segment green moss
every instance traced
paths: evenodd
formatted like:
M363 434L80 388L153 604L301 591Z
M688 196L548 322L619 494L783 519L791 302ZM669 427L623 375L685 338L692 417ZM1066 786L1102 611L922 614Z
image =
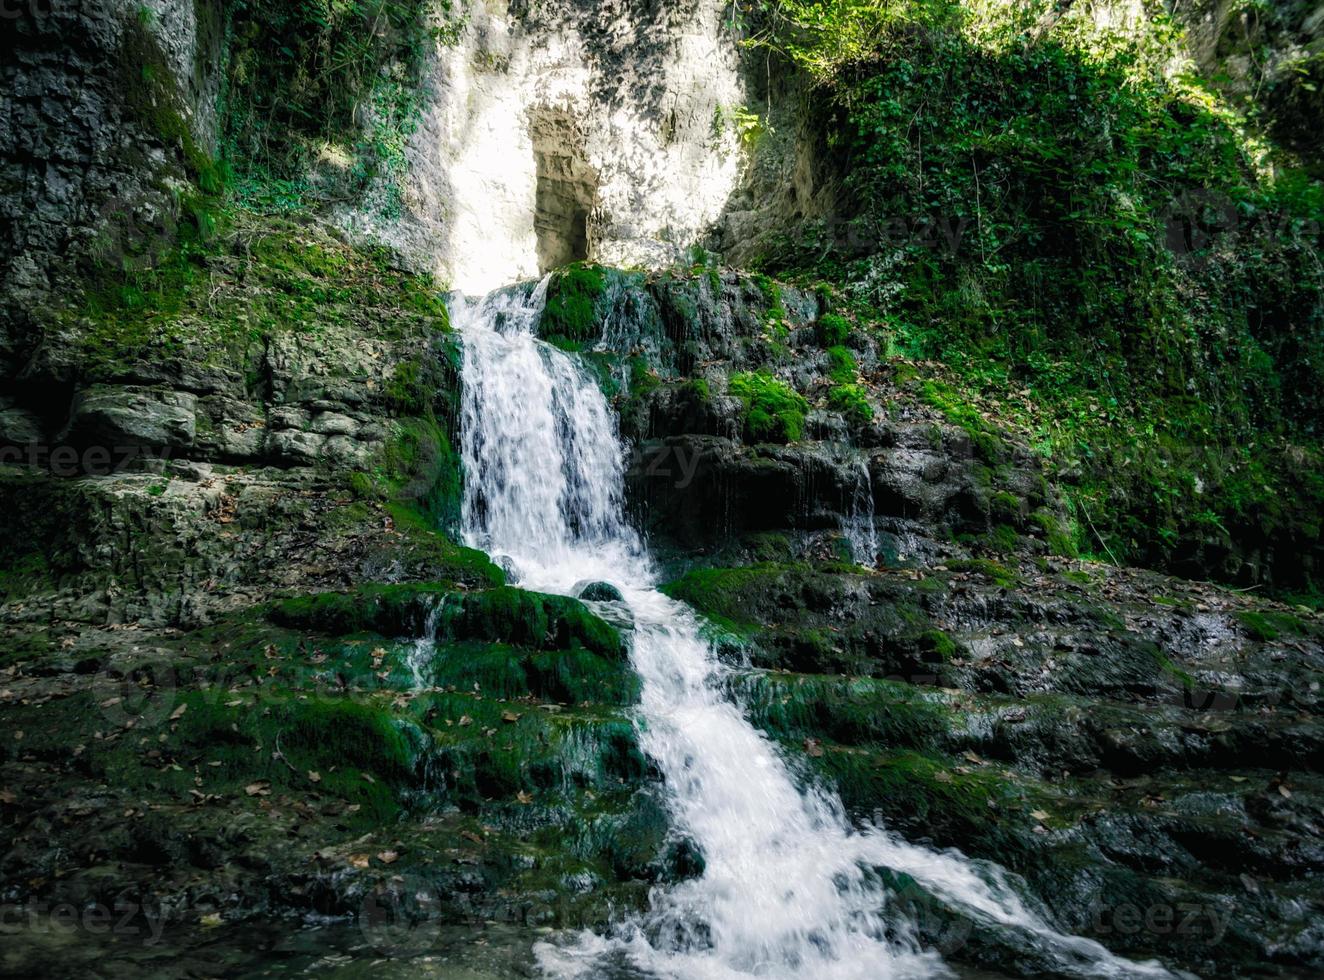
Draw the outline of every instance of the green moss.
M1020 581L1019 576L996 561L982 558L949 560L945 563L949 569L957 572L966 571L975 573L987 578L1000 587L1009 588L1016 586Z
M844 344L851 331L851 323L839 314L827 313L820 318L815 325L815 332L818 343L825 348L832 348Z
M828 406L838 412L853 426L862 426L872 420L874 414L864 386L857 384L837 384L828 392Z
M957 654L958 649L955 643L947 634L940 630L932 629L924 632L920 637L920 644L923 651L944 662L951 660Z
M827 349L828 363L828 377L837 384L854 384L858 379L858 365L854 354L844 346L835 346Z
M597 338L601 331L598 315L598 303L604 294L607 281L606 271L602 267L586 263L575 263L553 274L548 286L546 303L539 329L540 334L544 339L582 343Z
M733 374L728 385L731 394L741 401L745 410L744 428L746 439L756 442L794 442L801 438L808 406L804 398L788 385L766 372Z
M1303 635L1306 630L1305 624L1298 618L1289 614L1275 611L1248 611L1237 612L1235 617L1245 630L1253 639L1264 642L1275 641L1285 634L1292 635Z
M1052 554L1070 558L1078 557L1079 552L1073 535L1063 528L1055 515L1046 510L1040 510L1031 515L1032 520L1045 534L1049 549Z
M989 549L1004 554L1009 554L1015 551L1019 540L1016 530L1008 524L1002 524L997 526L985 537L984 542Z
M591 613L581 602L569 597L544 595L506 586L480 592L456 593L442 585L429 583L393 585L365 585L349 592L297 597L276 602L269 613L273 622L283 626L333 635L345 635L370 631L386 636L421 636L431 613L435 618L434 635L439 642L478 641L509 644L532 650L584 650L616 662L624 658L623 640L617 630Z
M748 713L751 722L773 736L786 739L824 738L847 744L874 744L895 747L916 747L943 740L952 724L941 698L909 684L878 679L756 672L736 676L731 682L732 694Z

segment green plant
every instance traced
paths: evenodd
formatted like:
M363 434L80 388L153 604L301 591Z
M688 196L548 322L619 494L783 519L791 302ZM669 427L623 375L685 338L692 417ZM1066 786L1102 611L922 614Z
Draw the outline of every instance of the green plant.
M730 393L741 401L745 410L744 426L746 437L754 442L792 442L801 439L808 404L804 398L784 382L765 372L732 374L729 384Z
M554 274L548 286L546 302L539 331L544 337L562 339L575 343L581 343L593 339L600 331L597 314L597 304L606 287L606 272L601 266L581 262L570 265Z
M844 344L850 332L851 328L849 321L839 314L827 313L822 316L815 325L815 332L818 343L822 346L828 348L834 347Z

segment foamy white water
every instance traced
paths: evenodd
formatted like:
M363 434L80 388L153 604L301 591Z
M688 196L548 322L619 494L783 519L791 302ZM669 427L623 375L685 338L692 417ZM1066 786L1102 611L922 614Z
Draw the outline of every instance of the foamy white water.
M632 663L643 681L638 721L642 746L663 772L673 824L696 844L706 863L702 876L654 891L647 914L618 923L609 935L581 934L561 944L543 943L536 950L542 970L554 977L596 977L608 969L674 978L807 977L840 980L945 976L950 973L936 953L920 950L908 922L892 909L879 868L910 876L938 900L983 924L1013 930L1063 973L1102 977L1171 977L1160 965L1119 959L1093 941L1061 934L1023 903L1002 870L988 863L909 844L880 826L853 826L834 792L800 783L777 747L722 693L728 669L716 659L692 610L658 592L655 572L640 538L623 516L625 451L611 410L595 382L572 357L535 339L546 282L454 302L451 319L464 338L462 449L466 480L462 521L466 543L508 560L526 589L570 595L586 579L618 586L636 621L631 637Z

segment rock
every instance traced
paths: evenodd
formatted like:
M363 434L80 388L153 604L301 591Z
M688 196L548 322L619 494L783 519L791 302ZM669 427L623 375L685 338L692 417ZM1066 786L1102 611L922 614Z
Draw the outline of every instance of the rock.
M590 582L586 583L578 583L573 590L577 597L583 601L600 602L623 602L623 596L619 589L607 582Z
M133 386L95 385L77 394L67 434L70 441L83 445L100 445L112 450L132 447L178 449L190 447L195 440L197 399L193 394L165 389L150 389Z
M0 400L0 445L15 446L25 446L37 443L42 439L42 431L39 419L32 413L11 405L8 400Z

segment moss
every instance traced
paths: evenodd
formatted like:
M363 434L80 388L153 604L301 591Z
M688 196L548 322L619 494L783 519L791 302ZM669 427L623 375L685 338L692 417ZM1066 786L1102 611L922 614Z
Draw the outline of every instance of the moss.
M852 426L863 426L872 420L874 413L867 396L866 389L860 384L840 384L834 386L828 393L828 405L843 416Z
M272 606L269 617L278 625L333 635L345 635L371 631L386 636L423 636L430 616L434 617L434 636L439 642L478 641L510 644L532 650L583 650L617 662L624 658L623 640L617 630L591 613L580 601L564 596L544 595L510 587L500 587L474 593L456 593L436 583L390 585L364 585L352 591L297 597L279 601Z
M1273 611L1248 611L1237 612L1235 618L1253 639L1263 642L1275 641L1285 634L1292 635L1303 635L1306 631L1305 624L1298 618L1289 614Z
M995 492L990 498L990 509L994 518L1003 521L1013 521L1020 518L1022 509L1022 500L1016 495L1005 490Z
M854 354L844 346L833 346L827 350L828 364L828 377L838 385L854 384L858 379L858 365Z
M849 811L872 815L881 814L888 824L907 833L952 843L980 854L997 855L1001 861L1014 867L1026 848L1029 813L1042 799L988 768L974 768L936 754L914 751L879 750L875 751L826 745L821 756L806 760L813 771L836 788Z
M801 438L808 406L804 398L788 385L765 372L733 374L730 379L729 390L743 404L745 411L744 427L746 439L756 442L794 442Z
M815 323L815 333L818 344L826 348L832 348L844 344L851 331L851 324L840 314L826 313Z
M949 569L956 572L966 571L981 575L989 579L1000 587L1009 588L1016 586L1020 581L1019 576L996 561L981 558L948 560L946 564Z
M985 546L994 551L1003 554L1009 554L1015 551L1019 540L1015 527L1005 524L999 524L984 539Z
M932 629L924 632L919 638L922 651L943 662L951 660L957 653L958 649L954 641L944 631Z
M602 267L586 263L575 263L553 274L548 286L546 303L538 332L544 339L582 343L597 338L601 333L598 318L598 302L604 294L607 280L605 271Z
M989 464L997 464L1006 457L1006 450L996 430L973 405L968 402L956 388L940 381L930 380L922 384L920 394L923 401L935 408L950 422L964 430L970 439L978 457Z
M731 693L747 712L751 722L773 736L786 739L825 738L848 744L875 744L893 747L916 747L943 740L952 724L948 711L939 697L909 684L879 679L757 672L737 675L731 682Z
M1049 549L1052 554L1070 558L1078 557L1079 552L1072 534L1062 527L1056 516L1046 510L1038 510L1030 518L1045 534Z

